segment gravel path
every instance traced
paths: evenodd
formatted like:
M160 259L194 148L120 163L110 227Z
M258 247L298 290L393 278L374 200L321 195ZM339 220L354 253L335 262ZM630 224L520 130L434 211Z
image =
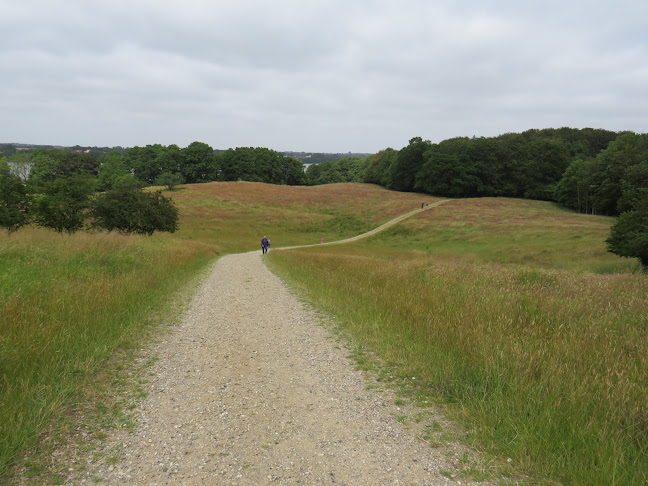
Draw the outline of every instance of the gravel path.
M145 399L135 412L137 424L134 433L117 432L105 441L106 450L120 449L120 459L114 464L93 464L92 473L79 482L90 484L100 478L103 485L259 485L270 484L387 485L426 485L471 484L444 477L455 471L460 449L453 444L434 449L416 437L416 432L397 420L397 415L405 413L389 391L380 392L367 386L369 379L356 369L345 351L317 316L287 291L279 279L265 267L260 251L223 257L216 262L179 325L151 351L160 359L153 365Z

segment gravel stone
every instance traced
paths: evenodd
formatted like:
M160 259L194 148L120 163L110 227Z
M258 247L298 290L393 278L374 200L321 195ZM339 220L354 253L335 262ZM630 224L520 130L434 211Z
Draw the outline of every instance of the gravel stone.
M368 389L367 377L348 359L348 350L341 346L315 313L293 296L262 262L261 251L220 257L195 295L181 322L150 351L160 359L150 369L151 375L145 387L148 394L135 411L137 425L133 433L118 429L104 441L105 451L119 449L120 458L116 464L94 463L82 483L92 484L91 477L107 485L322 485L429 485L474 484L467 480L448 479L448 471L456 472L460 446L429 447L395 417L405 412L395 406L392 392Z

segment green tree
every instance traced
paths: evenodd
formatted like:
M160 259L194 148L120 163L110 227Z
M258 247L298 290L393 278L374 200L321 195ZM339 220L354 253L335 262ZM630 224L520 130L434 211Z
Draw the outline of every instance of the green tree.
M473 145L472 141L466 138L456 138L444 141L439 144L432 144L424 154L424 164L417 174L415 188L417 190L431 194L450 197L472 197L484 195L484 186L481 177L483 175L478 163L473 159L472 154Z
M557 202L565 206L584 213L589 213L592 207L590 191L592 184L592 176L596 169L596 163L594 159L590 159L576 158L569 166L556 186L554 193L554 197Z
M415 137L410 140L408 145L399 151L396 162L392 167L391 180L391 189L399 191L413 191L414 189L416 175L423 165L423 154L431 145L430 141L425 141L420 137Z
M97 190L104 191L113 187L116 183L125 178L131 178L133 177L122 157L122 154L118 151L114 150L109 152L104 153L99 157L100 165L98 171L97 180L98 178Z
M150 185L154 184L157 178L164 172L169 172L173 173L180 172L183 162L180 149L177 145L170 145L166 147L160 144L155 144L142 147L136 146L131 148L123 154L122 159L127 169L138 179Z
M648 146L644 157L635 164L627 168L621 181L621 194L617 202L617 210L621 213L635 208L640 201L648 195Z
M394 169L393 168L397 161L398 155L398 151L391 148L387 148L367 158L367 165L365 173L365 178L364 182L376 184L386 187L391 187L392 183L391 176Z
M612 227L610 237L606 240L608 251L623 257L627 257L638 258L644 272L648 272L648 196L637 205L636 209L622 213Z
M11 144L0 144L0 156L9 156L16 153L16 148Z
M521 179L521 184L524 189L523 196L528 199L551 200L558 182L569 165L570 150L564 141L557 139L539 139L531 142L526 146L525 155L520 171Z
M3 157L0 161L0 227L5 228L9 234L16 231L20 228L28 223L29 219L30 198L27 193L25 185L21 178L12 173L5 159Z
M306 185L307 181L304 169L304 163L297 159L292 157L284 157L281 160L282 180L281 184L294 185Z
M174 232L178 229L178 211L172 200L162 195L161 191L145 192L136 180L124 180L115 185L112 189L98 195L93 201L90 213L92 220L92 228L110 231L118 231L125 234L135 233L139 234L152 235L155 231Z
M55 230L61 233L65 231L71 234L82 228L85 224L86 212L90 205L90 199L95 190L96 182L96 177L86 173L77 173L72 175L57 177L54 181L45 183L41 192L34 197L35 203L35 221L41 226Z
M190 145L180 151L181 159L181 165L180 172L188 183L202 183L217 180L218 176L218 168L216 165L216 159L213 149L207 144L200 142L192 142Z
M55 175L64 177L79 174L87 174L95 176L97 175L100 163L98 158L93 153L75 152L67 152L63 157L62 161L57 165Z
M164 172L157 178L155 184L159 186L165 186L170 191L174 190L176 186L184 183L184 178L181 173L176 173Z
M27 181L29 192L33 194L39 193L44 185L55 180L57 176L59 167L62 163L65 155L67 151L60 149L36 149L30 153L33 164L31 167Z
M618 205L624 191L628 191L635 183L627 175L629 169L634 166L638 166L648 163L648 141L646 136L629 132L621 135L597 156L597 162L600 169L593 177L593 184L594 188L592 196L597 212L607 214L618 214L620 209Z

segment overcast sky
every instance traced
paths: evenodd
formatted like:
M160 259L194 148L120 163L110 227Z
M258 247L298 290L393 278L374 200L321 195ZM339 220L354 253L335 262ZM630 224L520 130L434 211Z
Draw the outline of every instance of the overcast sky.
M648 0L462 0L457 1L409 0L0 0L0 142L127 147L157 143L184 147L197 140L218 148L258 146L279 150L330 152L375 152L388 147L400 149L415 135L434 142L457 136L491 136L534 128L570 126L648 133Z

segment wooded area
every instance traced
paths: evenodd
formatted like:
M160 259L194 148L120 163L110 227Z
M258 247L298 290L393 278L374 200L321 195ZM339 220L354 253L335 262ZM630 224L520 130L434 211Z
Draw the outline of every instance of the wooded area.
M142 185L162 185L172 190L177 184L219 181L246 181L285 185L315 185L346 182L374 183L396 191L417 192L446 197L511 197L554 201L583 213L617 216L625 213L623 221L631 220L634 233L632 248L626 249L628 238L617 235L608 241L611 250L625 256L636 256L648 265L648 230L648 166L648 135L588 128L578 129L564 127L557 129L529 130L522 133L509 133L494 137L458 137L434 143L415 136L400 150L388 148L367 157L350 156L310 165L305 172L303 162L264 147L240 147L219 152L203 142L194 142L185 148L157 144L125 149L86 151L55 148L39 148L29 151L4 145L4 179L3 227L14 230L28 218L21 216L34 209L41 214L35 219L44 225L46 204L53 204L53 194L62 194L64 186L73 187L85 194L116 189L136 179ZM82 227L70 220L68 229ZM30 195L37 195L30 204L24 203Z

